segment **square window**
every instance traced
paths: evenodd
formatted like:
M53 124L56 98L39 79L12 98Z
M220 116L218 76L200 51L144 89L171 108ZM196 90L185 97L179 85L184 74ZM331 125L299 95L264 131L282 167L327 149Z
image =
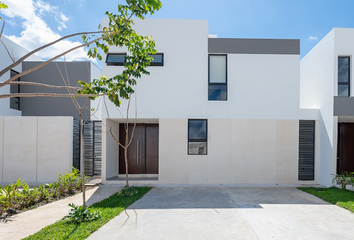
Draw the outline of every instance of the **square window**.
M123 66L126 61L126 53L108 53L106 58L106 62L108 66Z
M227 99L227 89L226 85L222 84L209 84L208 91L208 99L211 100L222 101Z
M206 155L207 153L207 120L205 119L189 119L188 122L188 154L191 155Z
M188 154L191 155L206 155L207 153L207 142L189 142L188 145Z

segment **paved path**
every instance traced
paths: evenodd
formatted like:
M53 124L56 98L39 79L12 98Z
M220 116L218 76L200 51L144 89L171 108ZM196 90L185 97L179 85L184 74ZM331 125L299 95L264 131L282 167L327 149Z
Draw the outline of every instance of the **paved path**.
M61 200L45 205L36 209L24 212L13 216L9 218L7 222L0 222L0 240L12 240L21 239L30 235L38 231L44 227L55 222L60 219L67 215L70 208L68 206L69 203L73 203L77 205L82 205L82 193L74 196ZM101 185L87 191L86 192L87 205L91 205L96 202L100 201L110 196L121 189L121 186L113 185Z
M296 239L345 240L354 239L354 215L346 210L327 203L311 195L294 188L260 188L256 187L246 188L221 186L223 187L155 187L142 198L89 237L90 240L101 239L142 240L146 239L163 240L167 239L171 240L178 239L209 240L237 239L248 240L259 239L263 240L274 239L289 240Z

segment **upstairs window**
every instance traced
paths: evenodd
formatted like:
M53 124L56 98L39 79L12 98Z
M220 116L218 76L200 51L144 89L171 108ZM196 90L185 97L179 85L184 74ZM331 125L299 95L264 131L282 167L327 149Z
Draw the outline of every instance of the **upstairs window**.
M20 98L18 97L13 97L11 98L10 99L10 107L11 109L20 110ZM17 85L10 85L10 93L20 93L20 86L19 84ZM10 73L10 77L12 77L18 74L19 73L11 69ZM16 82L20 81L20 78L17 79L12 82Z
M349 97L350 95L350 57L338 57L338 96L343 97Z
M124 66L124 64L126 61L126 53L108 53L106 58L106 62L107 66Z
M207 153L207 120L205 119L189 119L188 122L188 155L206 155Z
M164 54L162 53L158 53L154 54L150 54L148 55L154 59L150 62L150 66L164 66Z
M208 94L208 100L211 101L226 101L227 99L227 55L218 55L210 54L209 57L209 70L208 77L209 75Z

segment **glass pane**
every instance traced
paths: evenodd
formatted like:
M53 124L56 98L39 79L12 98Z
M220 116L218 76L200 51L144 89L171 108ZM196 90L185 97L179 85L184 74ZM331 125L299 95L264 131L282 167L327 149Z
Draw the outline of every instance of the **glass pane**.
M349 57L339 57L338 60L338 82L349 82Z
M205 142L189 142L188 145L188 154L193 155L206 155L207 153L207 143Z
M205 120L189 120L189 125L188 123L189 131L189 140L207 140L207 121Z
M19 89L19 85L10 85L10 93L20 93ZM13 82L17 82L15 81L17 80L13 81Z
M125 56L127 55L123 54L108 54L107 56L106 63L113 65L123 65L125 61Z
M224 56L210 55L209 64L209 74L210 80L209 78L210 83L226 83L226 56Z
M348 85L338 85L338 96L344 97L348 97L349 96Z
M154 55L148 55L154 59L150 62L153 64L153 63L157 63L161 64L163 61L163 55L161 54L158 54Z
M212 85L214 84L209 84L208 95L208 100L225 101L227 100L227 93L226 84L218 84Z
M19 110L19 98L10 98L10 108L12 109Z

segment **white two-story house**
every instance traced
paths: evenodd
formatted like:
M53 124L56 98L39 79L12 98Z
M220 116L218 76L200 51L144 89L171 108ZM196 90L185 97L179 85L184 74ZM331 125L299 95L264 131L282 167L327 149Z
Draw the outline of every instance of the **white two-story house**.
M321 164L319 142L321 120L318 108L300 105L300 41L289 39L239 39L209 38L208 20L197 20L147 19L143 21L136 21L135 28L140 35L153 35L158 52L148 70L152 74L138 80L136 90L131 100L129 115L131 123L137 122L134 138L128 152L129 159L128 166L131 179L140 180L150 180L155 183L200 184L278 184L327 183L331 177L329 173L321 178L320 168ZM124 180L125 167L123 150L110 135L109 127L117 139L125 141L124 120L126 113L127 102L123 102L119 110L108 102L109 119L104 107L101 108L103 132L102 141L102 178L104 183L112 183ZM102 67L105 76L113 76L122 70L126 48L111 48ZM103 25L107 24L107 19L104 19Z

